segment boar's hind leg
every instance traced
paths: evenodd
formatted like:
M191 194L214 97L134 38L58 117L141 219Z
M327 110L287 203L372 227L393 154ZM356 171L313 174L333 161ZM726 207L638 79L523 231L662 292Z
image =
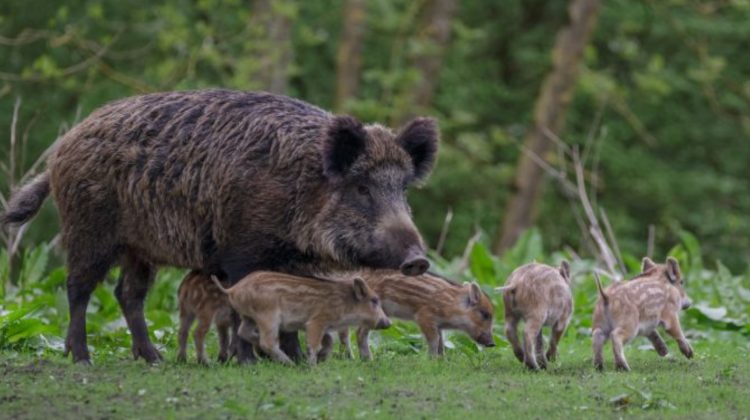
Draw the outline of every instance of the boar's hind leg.
M366 327L362 326L358 328L356 335L357 335L357 343L360 355L360 359L369 361L372 360L372 357L369 344L369 334L370 330Z
M659 355L663 357L668 354L668 348L666 344L662 338L656 330L655 330L646 336L652 344L655 350Z
M629 371L630 369L624 355L624 346L626 339L627 335L624 330L620 328L617 328L611 333L612 347L615 360L615 365L616 369L624 371Z
M156 270L153 266L140 259L134 252L130 251L124 254L121 260L121 275L115 290L115 295L121 307L131 334L133 355L136 360L142 356L147 363L155 363L162 359L161 355L150 341L144 315L144 301L148 291L153 282Z
M65 343L65 356L71 353L75 363L90 364L90 358L87 346L86 331L86 311L91 294L99 282L103 280L115 259L115 252L103 253L100 244L90 247L84 247L79 241L69 237L67 241L69 250L68 261L69 274L67 280L67 295L69 304L70 322Z

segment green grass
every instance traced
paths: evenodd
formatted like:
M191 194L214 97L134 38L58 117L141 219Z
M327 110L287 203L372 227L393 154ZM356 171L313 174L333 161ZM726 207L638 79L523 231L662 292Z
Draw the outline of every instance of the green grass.
M53 413L60 417L129 418L198 417L369 418L458 418L469 415L476 418L563 418L632 416L658 418L747 418L750 412L750 346L745 340L695 341L696 358L688 361L679 354L674 343L669 343L671 355L663 360L653 352L639 349L640 342L626 347L632 373L612 372L611 353L607 347L607 371L599 374L591 368L590 341L571 332L562 342L560 361L544 372L528 373L513 357L509 348L503 346L472 355L453 350L445 360L431 360L424 354L398 354L394 352L376 352L375 362L333 360L312 368L307 366L287 367L268 362L242 367L235 365L202 367L192 363L181 365L174 362L174 349L169 349L165 362L154 367L119 355L96 355L94 367L75 366L57 353L49 352L40 357L26 352L0 352L0 418L43 418Z

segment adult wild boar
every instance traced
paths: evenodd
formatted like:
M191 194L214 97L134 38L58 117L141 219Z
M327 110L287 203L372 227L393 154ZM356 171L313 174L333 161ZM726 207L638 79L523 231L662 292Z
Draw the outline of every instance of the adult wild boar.
M48 160L46 171L13 195L1 224L20 224L31 219L51 191L59 212L69 272L67 283L70 323L65 346L75 362L90 362L86 342L86 309L91 293L113 265L118 264L122 273L115 291L132 336L132 354L152 363L162 357L149 340L142 304L159 265L186 267L227 278L230 285L255 270L271 270L300 275L365 266L400 269L406 275L420 275L428 269L423 243L411 219L405 193L408 186L425 180L435 163L439 133L434 119L418 118L410 121L396 134L381 125L364 125L350 116L336 116L305 102L273 94L215 90L150 94L125 99L101 107L63 136ZM245 341L238 350L239 360L251 359L252 351Z

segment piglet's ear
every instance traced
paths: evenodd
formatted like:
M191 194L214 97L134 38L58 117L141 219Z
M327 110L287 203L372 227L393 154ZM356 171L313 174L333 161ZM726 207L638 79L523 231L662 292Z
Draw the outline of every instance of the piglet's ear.
M367 286L362 278L356 277L353 281L353 292L355 301L360 302L366 299L368 294L367 290Z
M470 283L463 283L468 287L467 302L467 306L477 306L480 300L481 290L479 286L475 281Z
M646 257L643 257L641 271L643 273L656 267L656 265L650 258Z
M366 145L367 134L364 127L361 122L350 116L336 116L333 120L328 130L322 146L322 150L323 172L326 177L333 178L344 176L358 158L364 153Z
M439 134L437 122L431 118L420 117L412 120L403 127L397 136L396 141L411 157L414 168L414 177L416 182L420 182L426 179L434 166L437 156Z
M568 262L564 260L560 264L559 268L559 272L560 274L567 283L570 283L570 266Z
M681 278L681 273L678 261L672 257L668 257L666 263L667 268L666 273L668 279L671 283L675 283L679 279Z

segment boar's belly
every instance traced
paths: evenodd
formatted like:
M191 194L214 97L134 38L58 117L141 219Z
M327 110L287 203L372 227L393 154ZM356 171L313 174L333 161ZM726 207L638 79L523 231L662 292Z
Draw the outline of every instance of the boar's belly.
M387 316L405 320L414 320L414 310L411 308L402 304L397 303L391 300L383 299L382 302L382 307Z

